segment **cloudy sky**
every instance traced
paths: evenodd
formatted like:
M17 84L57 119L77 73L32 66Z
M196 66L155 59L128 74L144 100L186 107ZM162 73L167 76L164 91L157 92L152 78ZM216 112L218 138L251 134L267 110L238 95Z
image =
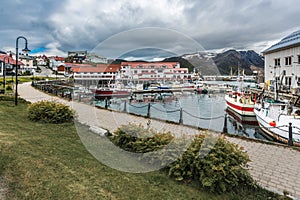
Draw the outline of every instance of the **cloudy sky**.
M221 50L233 48L238 49L253 49L259 53L289 34L300 29L299 0L254 0L250 1L238 0L159 0L155 1L143 0L83 0L79 1L71 0L2 0L0 11L0 50L14 50L16 38L21 35L25 36L28 40L29 47L33 54L37 54L66 55L66 51L77 50L83 50L94 51L107 57L120 57L125 54L128 56L132 50L135 56L138 49L158 49L162 56L166 51L174 54L187 53L202 50ZM21 49L24 42L19 39L19 46ZM148 51L141 51L144 55Z

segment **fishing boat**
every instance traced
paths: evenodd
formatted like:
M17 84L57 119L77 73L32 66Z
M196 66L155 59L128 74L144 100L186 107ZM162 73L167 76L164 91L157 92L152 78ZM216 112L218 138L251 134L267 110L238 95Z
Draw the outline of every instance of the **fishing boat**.
M122 89L106 88L98 88L94 90L94 94L96 99L113 98L113 97L120 98L129 97L131 95L131 91L126 89Z
M255 116L254 109L254 107L256 96L250 92L250 87L244 87L244 79L241 77L246 76L245 75L243 70L242 76L240 76L239 71L239 64L238 66L238 79L237 86L232 88L232 91L230 91L225 95L225 99L227 106L227 108L231 109L239 114L243 116Z
M291 145L293 142L296 146L300 146L300 108L294 105L298 105L300 101L300 96L294 95L298 98L293 98L289 100L284 99L284 100L279 99L278 96L279 89L277 84L276 73L274 73L274 83L273 87L274 91L274 96L270 97L267 93L262 92L259 98L255 104L255 108L254 111L256 115L257 120L261 129L267 134L276 140Z
M109 84L104 86L98 87L92 90L96 99L102 99L109 98L107 99L114 98L123 98L131 96L132 91L131 89L123 88L125 87L121 85L123 84L117 83L113 84Z
M225 99L227 106L227 108L232 110L243 116L255 116L254 110L255 100L255 94L251 94L248 90L241 90L232 88L234 89L225 95Z
M256 102L254 111L256 115L257 120L260 127L264 132L276 140L280 142L288 144L289 143L289 138L293 138L290 142L293 141L294 145L300 146L300 108L294 106L290 101L276 100L267 97ZM291 132L288 131L291 127Z

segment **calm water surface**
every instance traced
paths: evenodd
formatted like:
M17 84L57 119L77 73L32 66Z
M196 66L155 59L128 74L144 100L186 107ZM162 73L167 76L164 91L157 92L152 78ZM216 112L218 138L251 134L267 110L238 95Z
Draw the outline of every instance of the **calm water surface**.
M228 133L265 140L266 138L261 134L255 117L242 117L236 113L226 109L226 103L224 97L225 94L211 94L207 95L188 93L190 94L181 95L168 101L162 102L156 102L150 103L150 113L151 117L175 122L179 122L180 118L180 109L182 109L182 120L184 124L217 131L222 131L224 126L224 117L227 113L227 121ZM149 103L144 103L132 102L126 101L126 112L147 116ZM112 99L109 105L110 108L116 110L124 110L125 106L124 100L116 99ZM104 101L98 101L96 105L104 107L105 103Z

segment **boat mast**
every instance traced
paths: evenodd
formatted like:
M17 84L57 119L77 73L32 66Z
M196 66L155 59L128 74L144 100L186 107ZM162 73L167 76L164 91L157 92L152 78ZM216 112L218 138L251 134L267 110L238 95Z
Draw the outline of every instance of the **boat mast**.
M241 80L242 76L241 78L240 69L240 64L238 61L238 72L237 79L238 85L240 92L244 92L243 84L243 80Z
M278 100L278 92L277 85L276 70L276 64L274 67L274 81L275 79L274 88L274 97L275 101Z

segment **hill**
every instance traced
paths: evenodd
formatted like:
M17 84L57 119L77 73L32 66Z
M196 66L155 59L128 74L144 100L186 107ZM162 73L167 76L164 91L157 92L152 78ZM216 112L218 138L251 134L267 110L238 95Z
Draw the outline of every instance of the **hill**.
M252 74L253 69L263 69L264 65L264 61L262 57L253 50L245 51L228 50L228 51L221 53L217 54L204 52L200 52L192 54L186 54L182 56L178 57L167 58L163 61L176 61L181 63L181 67L188 68L191 72L195 69L199 71L204 75L214 75L218 74L225 75L229 75L232 67L233 74L237 74L238 68L240 68L240 70L244 70L245 74L250 75Z
M230 74L231 67L234 74L238 74L238 68L240 68L240 70L244 70L245 74L249 75L253 74L251 68L254 67L263 68L264 66L264 61L262 57L254 51L250 50L251 51L242 51L230 50L223 53L217 54L213 59L219 70L222 75L226 75Z

